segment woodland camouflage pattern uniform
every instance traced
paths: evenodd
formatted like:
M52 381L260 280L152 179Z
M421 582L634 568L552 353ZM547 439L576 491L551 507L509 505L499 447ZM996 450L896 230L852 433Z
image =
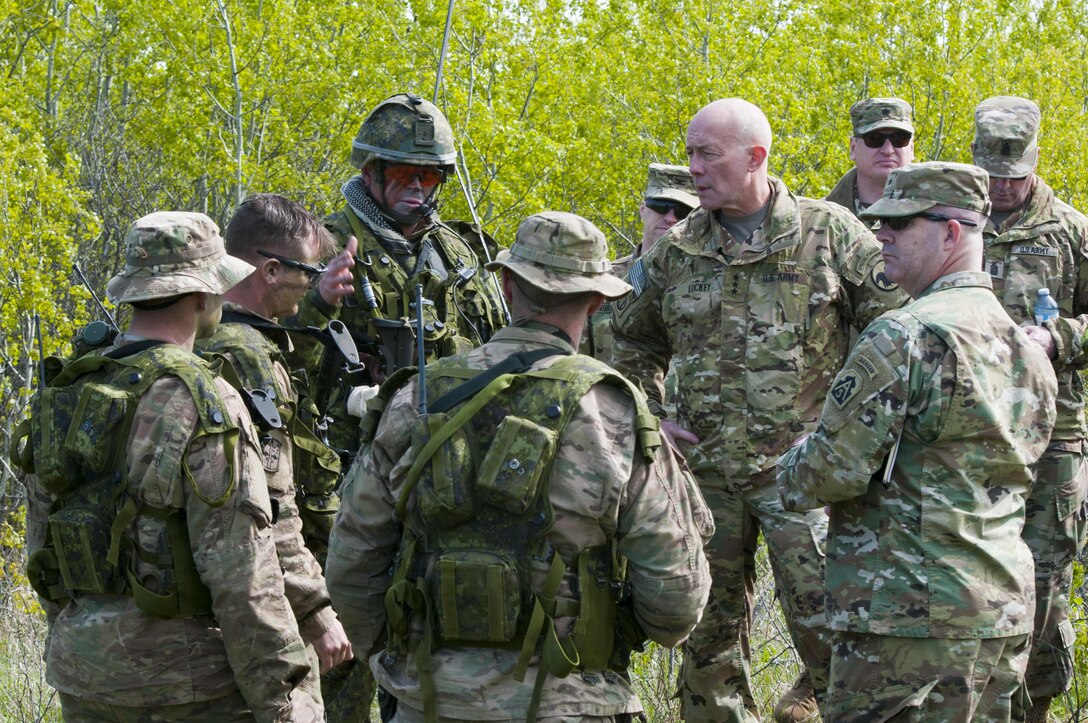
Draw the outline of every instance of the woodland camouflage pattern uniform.
M912 107L907 101L896 98L868 98L855 103L849 108L854 137L859 138L864 135L879 130L902 130L913 134ZM827 195L825 200L838 204L857 216L867 207L857 198L857 169L853 168L845 174Z
M295 456L294 438L285 427L261 429L262 459L270 497L277 505L277 518L272 530L284 582L284 591L294 613L304 640L318 640L337 620L326 588L321 566L303 540L303 521L296 498ZM224 304L224 316L214 335L200 344L201 350L214 352L230 363L239 384L239 390L274 390L278 406L294 413L298 396L284 363L284 352L290 349L291 342L288 333L270 328L256 328L246 321L273 326L274 322L255 315L243 307L228 302ZM321 701L319 662L312 646L308 646L312 671L299 686L317 701ZM240 357L263 356L259 365L238 361ZM261 378L259 370L272 371L272 378Z
M714 580L709 606L686 645L681 696L687 721L758 720L750 682L749 626L754 594L754 557L760 529L766 539L782 605L794 640L818 691L826 686L829 656L823 606L823 547L828 519L820 510L799 514L783 510L774 485L773 463L797 436L814 428L819 407L847 351L848 327L862 328L888 308L898 307L905 296L883 276L879 246L863 224L837 205L793 195L780 180L772 179L772 197L767 216L744 247L731 237L714 213L699 208L676 226L627 272L636 290L616 303L614 366L647 389L652 411L662 413L663 375L672 359L678 376L677 422L702 440L686 450L687 459L715 516L717 533L707 548Z
M701 544L713 531L710 515L689 473L667 445L662 445L649 461L640 442L640 425L650 424L656 440L656 422L649 413L636 424L636 403L625 386L597 383L583 396L560 435L553 465L544 487L555 521L545 534L548 544L566 560L584 550L614 541L627 560L634 614L646 636L666 646L678 644L693 627L706 601L710 580ZM350 474L330 544L328 576L330 592L356 650L367 650L383 633L387 618L384 600L403 531L392 514L410 465L412 432L419 415L416 406L417 383L414 377L390 399L371 444L362 450ZM501 253L495 262L534 287L557 294L593 290L613 299L630 288L609 274L605 237L591 223L571 214L546 212L522 222L513 249ZM536 676L541 674L539 656L533 655L524 683L511 677L519 650L436 644L432 657L439 720L502 721L525 720ZM577 669L566 678L545 677L537 720L632 720L642 708L626 677L610 671L581 675ZM571 341L553 326L526 320L498 332L485 346L427 368L429 387L434 366L486 370L516 353L550 349L560 353L532 364L532 370L549 369L564 361L608 369L587 357L575 356ZM405 654L377 653L369 662L381 686L399 699L395 721L422 721L423 698L414 646ZM557 590L561 606L573 597L569 571ZM540 590L547 561L533 564L533 589ZM408 529L415 530L420 487L413 494ZM571 619L557 612L555 620L563 636ZM418 614L413 621L414 641L426 627ZM534 409L516 408L508 412L533 419Z
M1088 365L1088 358L1080 342L1088 328L1088 218L1059 199L1043 180L1035 176L1033 189L1026 203L998 227L991 221L986 224L984 269L989 272L996 296L1017 324L1034 324L1033 309L1039 287L1047 287L1060 308L1061 318L1046 324L1058 351L1052 363L1058 379L1058 417L1050 445L1038 464L1038 476L1027 502L1027 518L1023 534L1035 560L1036 602L1035 633L1026 681L1031 698L1050 698L1067 690L1072 680L1075 633L1070 622L1069 597L1072 581L1072 563L1084 541L1085 528L1084 505L1088 476L1085 465L1088 437L1084 419L1085 395L1080 371ZM976 110L976 137L972 147L975 164L988 171L992 177L1022 178L1033 174L1038 156L1039 108L1030 100L1013 97L995 97L982 102Z
M129 435L124 464L130 493L142 507L126 533L159 556L171 554L163 520L142 514L142 509L181 509L187 526L192 556L202 583L211 591L214 616L164 619L141 611L129 594L80 595L66 605L53 622L46 658L48 682L60 692L65 718L136 721L186 718L205 720L322 721L322 707L297 687L309 672L309 662L283 588L283 579L270 527L273 521L258 436L240 395L195 356L170 345L165 346L192 359L187 362L207 378L215 396L196 401L183 381L169 374L157 379L140 399ZM157 213L138 220L126 236L127 271L111 280L108 291L114 303L149 301L194 291L220 295L253 270L250 265L226 255L215 224L203 214ZM211 405L210 419L226 423L229 432L199 436L202 424L197 404ZM135 560L138 577L151 586L163 574L153 561ZM122 335L116 345L122 346L139 340ZM236 444L227 443L236 431Z
M834 632L834 655L825 721L862 721L897 719L929 721L1008 721L1027 661L1034 600L1031 553L1020 535L1035 462L1046 447L1055 419L1056 380L1043 350L1009 319L991 292L987 273L963 270L937 279L912 302L879 318L864 331L831 388L815 432L780 458L778 482L787 509L815 509L832 504L826 576L828 622ZM863 218L910 216L938 205L988 213L987 174L963 164L925 163L891 171L884 197L865 212Z

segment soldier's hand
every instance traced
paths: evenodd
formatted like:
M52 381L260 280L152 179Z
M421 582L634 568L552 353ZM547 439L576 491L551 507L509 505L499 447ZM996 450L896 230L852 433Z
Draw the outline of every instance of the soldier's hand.
M329 670L353 658L353 653L351 645L339 620L335 619L331 627L319 638L312 642L320 663L320 672L325 673Z
M661 431L669 442L676 448L680 449L679 443L695 444L700 441L699 437L689 431L682 428L674 421L667 418L661 419Z
M1049 358L1053 360L1056 356L1056 346L1049 330L1044 327L1032 325L1021 327L1033 341L1043 348Z
M330 259L317 284L318 291L325 303L331 306L338 306L343 297L350 295L354 292L354 279L351 271L355 264L354 258L357 252L358 246L357 238L350 236L344 251Z

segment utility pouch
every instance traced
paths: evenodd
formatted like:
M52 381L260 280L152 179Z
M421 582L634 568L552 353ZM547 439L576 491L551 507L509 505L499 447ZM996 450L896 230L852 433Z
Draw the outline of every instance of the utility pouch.
M423 466L416 489L419 508L423 523L429 529L442 529L461 524L470 518L475 510L475 501L473 492L474 456L468 435L463 427L454 431ZM437 413L421 417L414 423L412 444L413 450L418 454L435 434L451 420L451 414Z
M505 509L519 515L525 513L535 498L546 463L553 458L559 433L526 419L510 415L504 418L496 429L494 440L480 465L476 488L481 502Z
M613 652L616 606L612 596L610 558L598 548L585 550L578 556L578 593L580 601L580 611L571 637L580 655L582 669L592 672L603 670L607 665Z
M81 386L78 392L70 387L44 388L41 392L39 407L31 417L31 433L35 448L34 456L40 483L50 493L56 495L69 491L84 479L88 470L101 473L113 464L118 435L114 433L129 411L130 393L106 385L89 383Z
M108 509L77 506L68 506L51 515L49 519L49 528L64 589L70 592L91 593L114 593L122 589L120 573L116 566L109 563L103 552L110 549L112 518L107 517Z
M521 607L520 592L521 588L516 562L512 556L496 551L468 550L449 550L437 558L431 573L431 595L434 605L438 633L446 640L485 643L507 643L513 641L518 631L518 618Z

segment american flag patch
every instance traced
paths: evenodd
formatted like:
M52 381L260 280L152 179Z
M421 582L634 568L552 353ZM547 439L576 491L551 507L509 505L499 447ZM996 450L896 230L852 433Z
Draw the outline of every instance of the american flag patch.
M642 294L646 287L646 277L643 265L643 260L640 258L629 267L627 274L627 281L633 288L633 293L636 298Z

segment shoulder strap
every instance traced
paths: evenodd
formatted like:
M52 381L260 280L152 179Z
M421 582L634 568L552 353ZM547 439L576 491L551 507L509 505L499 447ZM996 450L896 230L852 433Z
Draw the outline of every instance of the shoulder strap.
M536 350L516 353L508 357L498 364L486 370L444 394L428 405L430 411L434 413L445 412L477 394L486 387L495 379L504 374L518 374L526 372L538 361L554 356L568 353L556 348L542 348Z

